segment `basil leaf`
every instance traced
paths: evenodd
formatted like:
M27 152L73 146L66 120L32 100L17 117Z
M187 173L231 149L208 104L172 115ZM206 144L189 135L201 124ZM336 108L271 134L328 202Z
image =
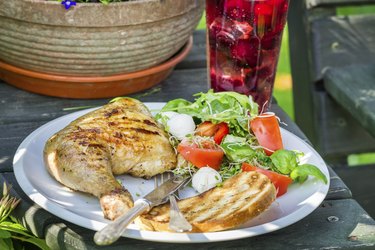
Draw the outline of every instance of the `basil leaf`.
M296 168L298 164L297 157L296 153L292 151L281 149L283 150L278 150L271 155L270 157L274 166L273 170L282 174L288 175Z
M224 151L226 156L230 161L235 162L244 162L254 157L255 153L255 152L249 145L242 143L224 143L220 145L222 146L221 147Z
M309 176L313 176L327 184L327 178L320 170L320 169L313 165L309 164L302 164L304 165L300 165L291 172L290 176L293 180L301 182L304 182L307 178Z
M227 135L224 139L220 146L223 149L226 156L231 162L235 162L240 163L247 161L255 156L255 150L254 150L246 143L246 139L244 138L231 135Z

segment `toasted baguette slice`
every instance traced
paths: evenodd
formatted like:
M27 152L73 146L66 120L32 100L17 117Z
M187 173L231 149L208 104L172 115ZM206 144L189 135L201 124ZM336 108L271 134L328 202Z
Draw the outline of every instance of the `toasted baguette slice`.
M186 199L178 201L178 206L188 221L192 224L193 228L192 232L209 232L220 231L236 227L246 222L255 217L267 209L276 198L276 190L274 186L265 175L253 171L251 172L243 172L225 181L222 187L216 187L200 195ZM168 227L169 221L169 203L154 207L149 213L139 216L136 221L142 230L157 231L170 231Z

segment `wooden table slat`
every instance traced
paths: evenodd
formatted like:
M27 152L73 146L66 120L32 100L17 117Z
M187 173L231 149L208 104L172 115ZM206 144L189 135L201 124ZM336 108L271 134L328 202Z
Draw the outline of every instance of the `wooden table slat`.
M353 65L337 68L331 68L326 71L324 77L325 88L332 97L345 109L375 138L375 64L371 64L369 65Z

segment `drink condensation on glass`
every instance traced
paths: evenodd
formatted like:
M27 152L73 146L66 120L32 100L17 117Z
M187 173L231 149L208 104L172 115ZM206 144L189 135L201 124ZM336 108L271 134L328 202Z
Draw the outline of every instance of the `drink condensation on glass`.
M206 14L208 38L208 53L210 85L214 91L233 91L252 96L255 101L259 104L261 110L267 110L272 97L272 93L282 37L283 30L286 22L289 0L206 0Z

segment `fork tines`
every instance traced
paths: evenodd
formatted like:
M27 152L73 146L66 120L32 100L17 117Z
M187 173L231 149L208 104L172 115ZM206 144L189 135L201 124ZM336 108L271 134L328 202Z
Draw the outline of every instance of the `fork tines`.
M154 188L158 187L160 185L171 178L172 178L173 174L170 172L164 172L166 173L159 174L153 177L154 179Z

